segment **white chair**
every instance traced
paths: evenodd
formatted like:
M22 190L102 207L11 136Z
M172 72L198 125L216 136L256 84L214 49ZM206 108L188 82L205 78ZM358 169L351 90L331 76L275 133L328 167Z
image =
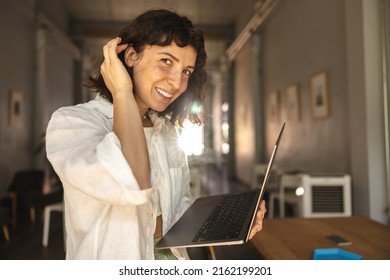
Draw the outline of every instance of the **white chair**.
M285 217L285 202L289 203L293 205L295 212L294 210L296 216L302 216L302 197L297 193L297 189L302 186L302 181L300 175L283 174L280 180L279 197L279 201L280 217L283 218Z
M260 188L264 178L268 165L269 164L256 164L253 166L252 185L252 189ZM277 185L277 178L278 170L277 166L273 165L271 169L271 172L267 187L267 190L274 189L276 189Z
M278 199L279 201L279 217L284 219L285 215L285 204L286 202L292 205L294 209L295 216L302 216L302 196L297 195L296 191L302 184L301 178L299 175L285 174L281 174L279 181L278 192L274 192L270 194L269 209L269 218L273 218L275 214L275 200Z
M51 212L54 211L63 212L64 214L64 204L65 203L61 202L60 203L50 204L52 205L47 205L44 210L44 219L43 232L43 236L42 245L45 247L49 246L48 245L50 229L50 224ZM63 216L63 220L64 240L64 249L66 245L66 232L65 227L64 218Z
M271 173L265 190L269 195L269 201L267 206L268 210L267 212L269 218L273 218L275 210L274 203L275 199L279 197L279 182L280 172L277 166L273 165L271 169ZM268 164L257 164L253 166L252 189L260 188L265 176L268 166Z
M255 164L253 168L252 185L252 189L255 189L259 187L259 177L261 177L263 178L265 174L267 166L266 164Z

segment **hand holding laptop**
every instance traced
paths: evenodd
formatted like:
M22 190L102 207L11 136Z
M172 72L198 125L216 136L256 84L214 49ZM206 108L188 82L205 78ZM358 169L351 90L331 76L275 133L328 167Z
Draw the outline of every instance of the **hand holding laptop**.
M262 229L263 220L265 216L266 210L267 212L266 207L264 199L260 204L257 211L256 215L255 220L251 229L249 239L252 239L255 235L256 233L261 231Z
M281 128L273 149L261 187L250 191L231 194L223 194L211 196L204 196L197 199L168 231L155 246L156 249L162 249L180 247L192 247L211 246L234 245L243 244L253 237L257 232L261 231L266 208L265 202L262 198L270 175L270 171L284 130L285 124L283 124Z

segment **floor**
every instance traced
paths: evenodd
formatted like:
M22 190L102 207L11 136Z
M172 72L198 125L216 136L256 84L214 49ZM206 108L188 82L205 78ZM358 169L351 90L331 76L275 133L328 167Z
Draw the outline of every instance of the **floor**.
M0 237L0 259L5 260L61 260L65 258L65 253L64 249L62 219L62 213L58 212L52 212L51 219L49 241L48 247L42 246L43 226L42 220L36 221L35 223L31 223L28 218L28 213L24 213L23 217L19 218L17 227L14 229L10 228L10 241L6 242L1 232Z
M27 213L22 213L23 217L20 217L20 222L15 230L10 229L11 240L6 242L2 233L0 233L0 259L19 260L61 260L65 258L63 237L62 212L52 212L49 238L49 242L47 247L42 246L43 224L42 219L32 224L28 219ZM212 164L203 169L202 184L202 195L210 195L214 194L247 190L249 186L247 186L235 181L228 180L227 173L216 169ZM241 259L245 260L262 259L250 242L243 245L233 246L225 246L215 247L215 252L217 259L228 260ZM208 248L189 248L189 254L192 259L210 259L211 257Z

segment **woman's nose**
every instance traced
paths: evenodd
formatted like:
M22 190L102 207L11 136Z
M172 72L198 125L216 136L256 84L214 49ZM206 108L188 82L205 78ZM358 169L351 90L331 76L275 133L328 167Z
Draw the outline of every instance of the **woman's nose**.
M180 88L182 84L182 78L181 71L179 70L172 70L168 78L169 85L170 83L176 90Z

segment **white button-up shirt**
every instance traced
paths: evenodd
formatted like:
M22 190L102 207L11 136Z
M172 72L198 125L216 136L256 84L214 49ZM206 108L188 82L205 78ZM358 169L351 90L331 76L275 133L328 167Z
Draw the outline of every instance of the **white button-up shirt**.
M190 179L188 166L185 155L178 145L178 133L166 118L160 118L155 114L150 115L154 126L154 132L148 143L149 155L153 180L151 189L141 190L121 150L121 143L113 131L113 104L99 97L88 103L61 108L54 113L47 128L46 141L47 156L62 182L64 190L67 259L154 259L154 236L158 205L160 203L163 222L163 235L176 222L192 202L189 184ZM186 249L171 249L179 259L189 259Z

